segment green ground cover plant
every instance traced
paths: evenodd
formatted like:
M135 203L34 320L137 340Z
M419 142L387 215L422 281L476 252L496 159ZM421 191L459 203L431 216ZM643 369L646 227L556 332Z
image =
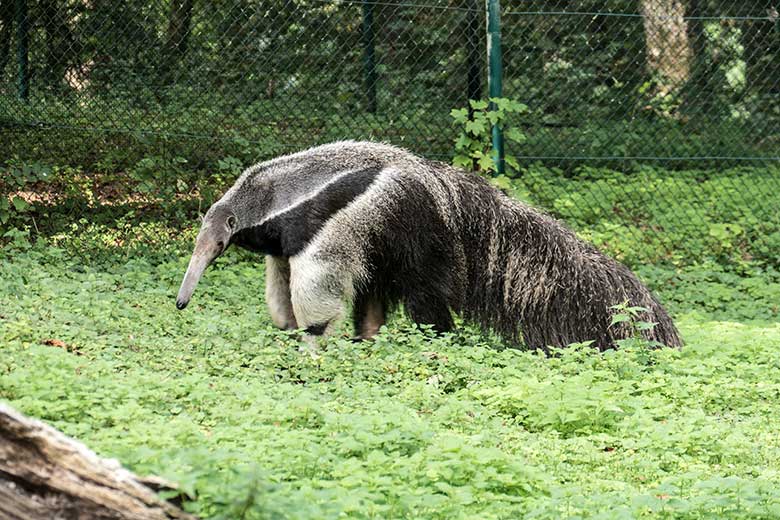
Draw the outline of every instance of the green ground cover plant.
M335 336L318 359L298 352L295 336L274 329L263 305L262 262L235 249L219 260L202 281L189 309L176 312L173 302L195 230L150 223L144 228L79 224L66 232L31 243L23 230L9 234L0 256L0 399L77 437L104 456L116 457L136 472L161 474L179 482L192 500L185 507L207 518L776 518L780 513L780 406L780 326L777 322L780 275L754 266L750 276L714 265L642 268L640 273L672 309L687 344L683 350L650 350L640 343L601 355L577 344L550 357L510 348L468 327L439 338L396 317L374 341L355 344Z

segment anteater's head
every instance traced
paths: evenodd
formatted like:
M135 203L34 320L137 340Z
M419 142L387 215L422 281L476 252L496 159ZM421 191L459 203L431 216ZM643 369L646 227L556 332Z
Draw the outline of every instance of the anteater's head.
M225 205L217 203L211 207L204 217L189 264L177 296L176 307L181 310L187 306L195 288L205 269L218 257L225 251L230 243L231 238L238 228L238 221L236 215Z

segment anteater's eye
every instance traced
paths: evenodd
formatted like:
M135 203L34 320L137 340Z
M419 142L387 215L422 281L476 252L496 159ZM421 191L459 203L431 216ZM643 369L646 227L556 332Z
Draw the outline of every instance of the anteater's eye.
M220 250L224 250L224 243L223 241L219 241L218 240L217 245Z

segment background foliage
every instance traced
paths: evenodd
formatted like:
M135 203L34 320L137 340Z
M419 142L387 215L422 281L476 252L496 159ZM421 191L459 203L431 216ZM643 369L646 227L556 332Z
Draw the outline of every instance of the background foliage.
M0 222L25 211L27 224L49 233L49 224L90 215L97 209L124 215L127 209L162 214L167 218L193 217L198 206L207 206L244 166L289 151L340 138L384 139L436 159L450 161L457 132L448 117L453 108L470 107L468 100L486 99L484 4L475 0L374 1L264 0L107 1L26 0L29 27L29 99L19 99L17 51L21 42L14 0L0 0ZM680 214L680 220L654 221L652 212L632 215L650 241L665 243L667 232L706 242L713 233L732 243L737 236L753 242L765 239L762 207L780 189L780 24L776 4L770 0L610 0L504 2L502 14L504 96L529 108L506 123L525 139L508 140L506 152L518 160L509 173L518 176L546 169L550 186L560 187L555 199L567 199L579 180L594 168L609 168L616 181L598 183L604 198L630 205L634 199L667 206L664 212ZM707 183L691 182L690 171L708 171L700 176L718 175L729 188L721 188L720 202L759 215L759 224L727 219L711 223L699 200L709 197ZM523 183L530 199L578 228L583 212L592 224L594 215L583 197L572 196L570 200L551 200L550 192L538 192L536 179ZM649 196L629 180L649 169L690 192L682 201L659 187ZM770 248L777 242L769 222L769 235L759 248Z

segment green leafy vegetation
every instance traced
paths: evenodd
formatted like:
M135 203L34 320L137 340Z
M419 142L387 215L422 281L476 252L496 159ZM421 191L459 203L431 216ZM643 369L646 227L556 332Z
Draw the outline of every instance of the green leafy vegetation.
M495 175L498 171L498 166L492 148L492 129L497 126L503 133L505 138L516 143L525 143L526 137L518 128L511 115L527 112L528 107L514 100L503 98L492 98L488 100L469 100L469 108L453 109L450 114L454 123L460 130L455 142L455 153L452 163L456 166L477 171L484 175ZM516 171L520 167L516 157L510 154L505 154L504 160L508 166Z
M20 164L12 160L5 168L5 174L0 184L4 189L0 191L0 206L0 224L7 224L15 215L23 215L31 209L31 205L22 195L29 186L36 183L41 184L46 182L51 172L51 168L36 162L25 164Z
M233 249L210 269L186 312L176 312L173 302L194 232L148 222L143 231L121 222L116 228L84 223L49 239L32 243L22 230L5 239L0 284L0 399L82 440L103 455L118 458L135 471L161 474L179 482L191 499L185 507L207 518L636 518L773 518L780 514L780 448L777 444L780 328L777 322L780 276L769 269L747 276L717 267L645 268L639 271L673 311L687 344L683 350L655 349L629 339L621 350L599 354L581 344L548 356L506 348L491 337L467 327L441 338L396 316L373 342L353 343L341 335L330 340L319 358L299 353L295 336L273 328L263 304L263 271L260 259ZM615 319L632 320L630 307L621 307Z

